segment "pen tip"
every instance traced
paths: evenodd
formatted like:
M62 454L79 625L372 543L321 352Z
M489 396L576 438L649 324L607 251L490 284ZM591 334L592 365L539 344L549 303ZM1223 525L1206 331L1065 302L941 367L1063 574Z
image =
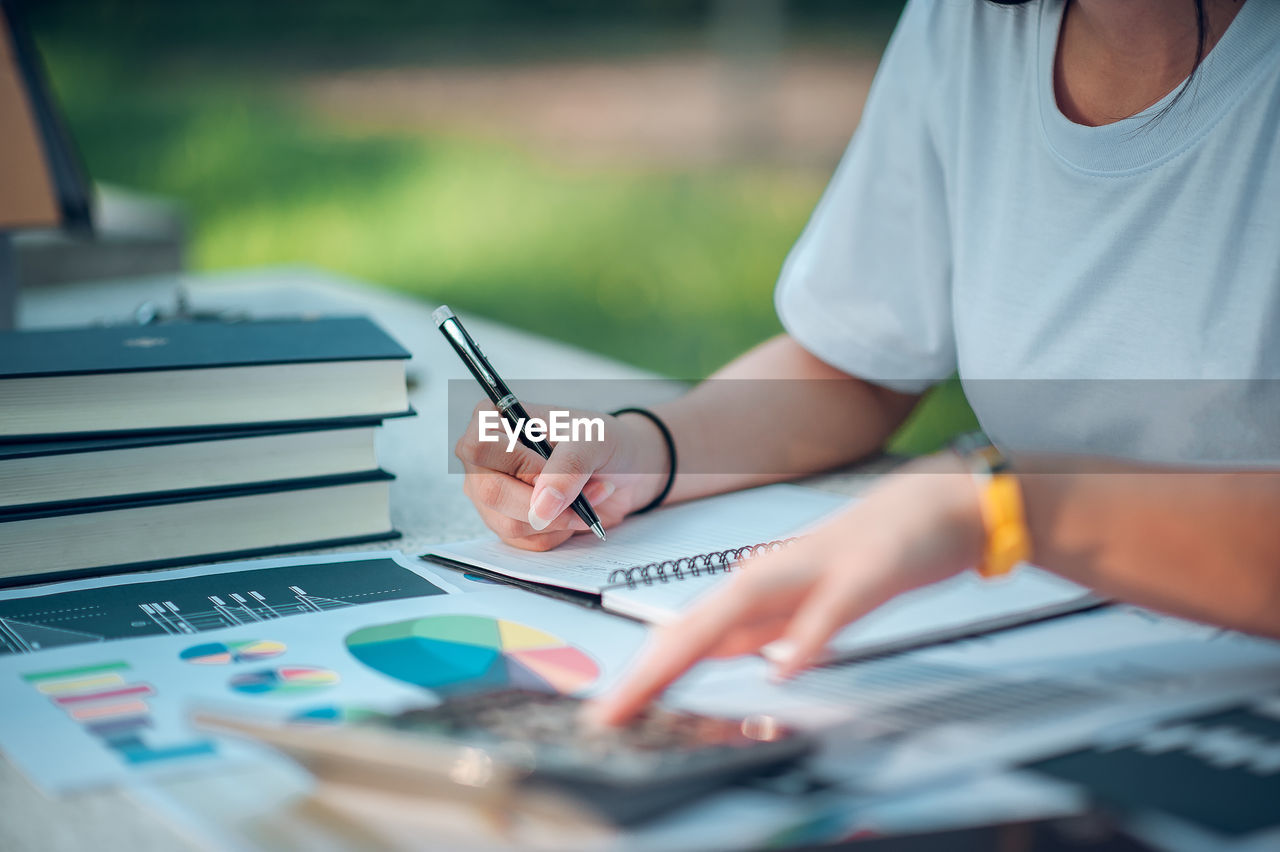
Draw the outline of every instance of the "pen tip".
M596 523L590 526L593 533L602 541L606 541L606 537L602 524Z

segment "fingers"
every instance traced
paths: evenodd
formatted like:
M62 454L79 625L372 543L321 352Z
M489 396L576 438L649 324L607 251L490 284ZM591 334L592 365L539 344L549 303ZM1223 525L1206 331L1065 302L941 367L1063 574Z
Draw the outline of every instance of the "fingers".
M467 475L461 489L474 504L485 524L505 541L554 532L581 532L587 529L575 512L564 512L549 526L540 531L529 525L527 518L532 487L514 477L472 466L466 466ZM584 493L589 500L608 508L608 496L612 494L613 486L607 482L594 480L585 485Z
M512 476L470 464L464 464L465 477L462 490L480 509L487 510L519 523L525 527L525 532L532 529L527 523L527 513L533 490L532 486ZM567 529L587 529L574 513L565 513L548 531ZM587 490L591 492L598 492L602 489L598 486Z
M594 492L587 487L589 478L608 459L609 451L603 441L562 442L556 445L549 459L544 461L537 453L516 441L481 440L482 432L478 427L481 414L491 414L494 408L482 403L476 409L469 424L455 446L455 453L469 473L468 494L478 506L489 506L502 515L525 523L535 532L585 528L574 526L574 522L563 518L577 516L565 511L581 492L593 503L607 499L614 489L614 483L603 479ZM524 497L518 512L513 500L518 491L502 480L486 483L472 482L469 476L487 471L506 475L534 487ZM517 532L509 523L498 521L507 533ZM531 410L540 411L541 406L530 406Z
M632 674L611 693L598 699L586 714L589 722L616 725L626 721L696 662L709 654L748 653L781 635L791 652L775 671L783 679L816 662L829 639L846 624L870 612L898 594L945 579L971 564L981 545L981 516L973 507L972 483L961 480L956 494L918 475L881 485L861 503L838 514L788 548L749 561L727 585L672 626L661 631Z
M728 586L675 623L656 632L654 640L630 675L614 691L595 702L590 709L589 717L592 722L608 725L617 725L627 721L694 664L717 648L721 638L735 626L754 603L751 598Z
M538 552L544 552L554 549L570 539L576 533L569 531L550 533L536 533L529 536L504 539L505 543L523 550Z
M817 580L796 605L781 642L788 652L775 669L774 676L784 680L819 661L829 640L845 625L867 614L896 595L920 583L912 581L902 542L878 535L879 519L864 513L865 506L856 506L845 515L843 524L829 525L812 537L811 557L820 567ZM850 529L860 530L853 545L845 536Z
M828 571L823 579L805 599L788 623L781 642L788 649L787 656L776 665L774 676L780 679L789 679L804 669L819 662L829 640L848 623L866 614L893 596L890 585L875 571L859 571L857 566L848 566L847 570L840 572Z
M504 543L526 550L537 551L544 551L552 549L572 537L579 530L562 529L539 532L534 530L526 523L478 506L477 511L485 525L502 539Z
M508 444L500 442L480 442L474 416L471 424L467 427L455 445L454 453L464 465L505 473L531 484L542 468L545 461L536 453L518 442L508 451Z
M749 624L737 626L727 631L713 650L708 656L723 657L729 658L753 653L781 638L784 634L790 620L788 615L754 617Z
M526 508L528 522L536 530L547 529L551 523L560 517L585 486L590 476L604 460L602 445L583 442L558 444L536 478L531 499Z
M727 656L753 652L782 635L795 608L814 585L822 562L810 541L801 541L790 549L748 560L722 587L656 636L655 644L632 673L612 694L602 697L590 710L590 720L602 724L622 724L698 661L709 656Z
M551 539L538 540L536 547L533 540L549 534L556 534L554 540L556 544L563 542L570 534L586 530L588 526L573 512L565 512L544 530L536 530L527 523L527 512L533 488L515 477L467 464L463 466L467 474L463 486L464 493L472 500L485 524L508 543L534 550L550 549L542 545ZM593 504L609 505L607 501L614 489L611 482L593 480L587 484L584 493Z
M830 524L814 536L817 556L822 564L821 579L799 604L782 640L790 651L775 670L775 676L783 680L820 661L825 646L837 631L902 593L944 579L962 570L968 563L963 548L956 548L956 537L947 524L922 520L937 515L928 502L951 499L936 484L918 476L889 483L848 512L840 524Z
M821 535L805 539L786 549L748 562L725 587L677 622L659 633L652 647L632 673L612 694L600 698L590 710L589 720L602 724L619 724L626 721L701 658L713 655L727 656L753 652L781 636L786 638L797 651L780 673L792 673L813 660L833 633L849 620L874 608L889 596L889 584L878 581L879 572L852 573L849 565L832 558L834 544Z

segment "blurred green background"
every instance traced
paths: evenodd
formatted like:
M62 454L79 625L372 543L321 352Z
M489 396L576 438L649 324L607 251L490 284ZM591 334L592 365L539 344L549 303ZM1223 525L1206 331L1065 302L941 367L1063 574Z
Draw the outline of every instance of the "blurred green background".
M423 3L404 0L185 3L71 0L33 4L27 13L87 167L95 179L172 197L185 205L192 224L190 263L196 270L304 262L524 327L677 378L698 378L780 329L770 298L781 262L802 228L855 124L875 65L901 8L901 0L618 0L484 0ZM926 450L972 419L954 383L909 427L898 448Z

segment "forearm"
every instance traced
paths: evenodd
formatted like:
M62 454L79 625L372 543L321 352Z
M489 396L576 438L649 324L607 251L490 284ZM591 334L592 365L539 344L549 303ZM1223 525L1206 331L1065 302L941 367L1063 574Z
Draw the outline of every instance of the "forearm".
M851 377L817 359L786 335L772 339L743 355L678 400L654 408L671 429L679 452L679 471L669 500L680 500L793 478L838 466L877 451L908 414L918 398L896 392Z
M1102 594L1179 615L1267 635L1280 636L1280 537L1275 526L1280 514L1280 473L1236 473L1165 471L1122 465L1091 465L1086 469L1050 459L1017 460L1035 562Z

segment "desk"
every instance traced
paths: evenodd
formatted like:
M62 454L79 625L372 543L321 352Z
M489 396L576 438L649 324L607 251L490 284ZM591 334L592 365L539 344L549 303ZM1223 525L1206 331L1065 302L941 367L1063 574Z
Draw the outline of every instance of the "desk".
M420 416L389 421L378 435L381 463L399 477L392 485L392 521L405 537L396 545L408 553L421 552L433 543L478 535L484 529L460 487L460 477L449 472L450 449L445 416L449 380L471 381L465 369L435 331L429 315L434 306L312 270L291 268L51 286L27 292L19 306L20 326L31 328L126 320L138 305L151 300L171 306L177 285L185 287L195 308L246 311L256 316L309 313L369 314L412 352L410 401ZM0 849L6 852L79 850L145 852L203 848L200 833L183 833L181 820L166 820L165 807L177 800L208 825L226 825L251 806L274 800L263 791L302 789L298 779L283 770L226 770L165 782L158 798L143 791L111 790L51 800L32 787L7 760L0 758ZM493 323L470 318L466 320L498 365L520 364L514 381L572 377L617 382L619 393L630 394L647 383L621 381L653 378L643 371ZM1079 802L1061 790L1042 790L1024 776L1005 774L978 782L979 790L943 790L927 804L935 820L940 812L957 822L974 813L975 797L999 801L1007 818L1029 818L1044 812L1046 799L1062 803L1060 813L1070 813ZM370 846L368 837L338 822L313 819L316 814L281 808L282 824L256 825L252 835L274 848L342 851ZM856 493L874 479L874 472L865 466L857 471L826 477L812 484L844 493ZM440 848L448 813L433 822L423 822L408 836L414 846ZM740 814L721 814L716 826L729 828ZM921 806L906 804L912 820Z
M19 328L37 328L124 321L147 300L171 307L178 285L187 289L193 308L248 311L255 316L314 314L369 314L413 353L408 366L411 383L410 401L420 416L388 421L379 434L379 459L397 478L391 490L393 523L405 538L390 544L409 553L422 552L430 543L476 536L484 529L462 490L459 476L448 472L449 445L444 415L448 380L472 381L465 369L438 335L430 318L433 305L311 269L286 268L197 275L167 276L42 287L25 292L19 304ZM0 848L7 852L79 850L146 852L197 847L124 792L100 792L54 801L43 797L6 759L0 758ZM653 375L615 361L504 326L469 317L466 323L498 365L520 364L520 371L504 368L517 379L650 379ZM868 477L852 476L828 480L834 490L855 491ZM232 795L235 784L211 785L211 796Z

